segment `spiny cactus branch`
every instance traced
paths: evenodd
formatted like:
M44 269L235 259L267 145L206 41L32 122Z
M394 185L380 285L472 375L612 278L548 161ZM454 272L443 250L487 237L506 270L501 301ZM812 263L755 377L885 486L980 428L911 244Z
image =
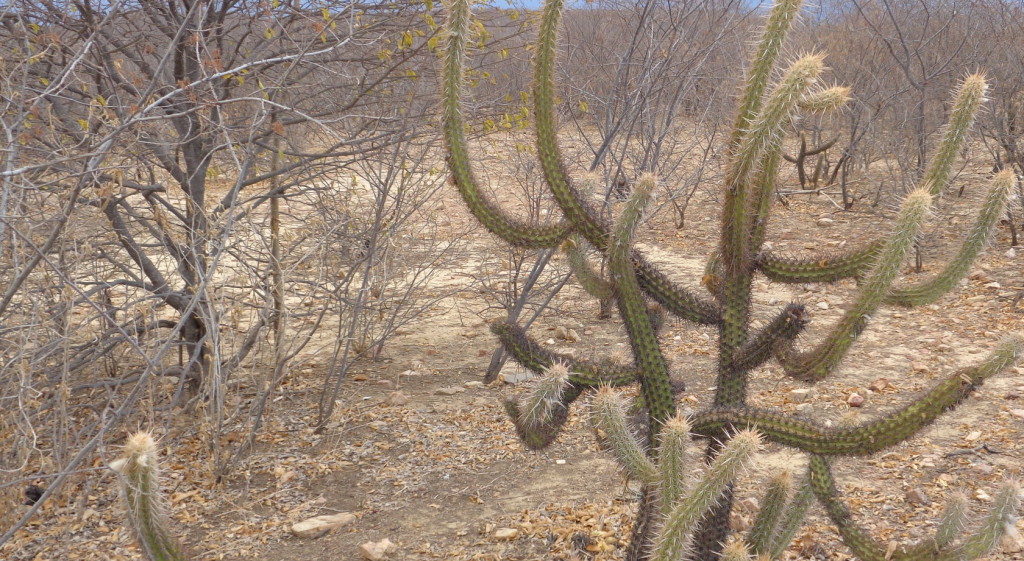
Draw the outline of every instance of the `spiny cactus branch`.
M622 397L610 388L602 388L595 394L591 404L591 423L607 444L631 477L646 484L652 484L658 479L658 471L654 463L647 455L634 433L629 429L626 417L626 406Z
M795 304L789 304L778 314L774 320L763 327L754 337L749 339L737 353L734 362L734 367L739 371L746 372L759 366L772 356L776 349L781 345L791 344L802 331L808 322L803 305Z
M714 438L728 427L755 427L770 441L800 449L810 453L831 456L858 456L869 455L904 441L935 420L939 415L963 401L987 379L1020 360L1024 352L1024 338L1012 337L1005 339L981 364L959 370L898 411L858 426L843 428L826 428L809 421L800 420L778 411L750 408L719 408L696 414L690 421L694 434Z
M151 435L146 432L139 432L129 438L124 451L124 456L112 462L110 467L118 474L130 524L147 557L152 561L186 561L187 557L177 539L170 529L170 524L166 514L167 508L161 494L159 480L159 469L155 444Z
M862 277L869 271L885 244L883 240L876 240L860 248L837 255L824 255L803 259L785 257L770 251L761 252L755 259L757 269L774 282L791 283L831 283L842 279Z
M746 541L753 553L757 555L768 554L771 550L778 527L792 488L792 476L787 472L783 472L772 478L762 501L760 509L747 537Z

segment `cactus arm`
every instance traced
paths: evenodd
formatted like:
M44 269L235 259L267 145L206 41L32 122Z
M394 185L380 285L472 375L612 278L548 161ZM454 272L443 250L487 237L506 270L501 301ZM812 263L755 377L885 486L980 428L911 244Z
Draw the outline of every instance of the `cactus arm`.
M801 380L816 381L824 379L839 363L867 324L869 318L878 309L898 272L903 259L911 247L926 218L933 197L927 191L919 190L908 195L905 199L890 239L880 254L854 302L837 324L816 348L798 354L789 349L778 352L778 357L788 375Z
M719 250L722 265L723 321L720 331L720 363L715 400L716 405L733 406L743 404L746 393L746 375L734 365L737 352L746 341L750 307L750 291L753 269L753 255L750 238L748 198L760 159L764 153L778 150L784 130L800 98L824 70L823 59L820 55L809 55L798 60L791 66L773 91L740 143L727 178L721 238Z
M691 465L687 457L686 449L691 439L689 423L682 415L676 415L665 424L657 455L659 504L661 516L668 516L671 510L684 495Z
M690 493L676 504L667 515L654 540L652 561L673 561L686 558L688 552L691 547L691 538L701 517L718 502L719 498L728 486L745 470L750 466L760 445L760 438L756 432L747 430L734 435L712 462L707 471L697 482Z
M758 555L769 553L774 542L774 538L778 529L780 519L785 509L788 497L792 487L792 478L788 472L782 472L771 479L763 499L761 507L747 537L746 542L754 553Z
M1019 361L1024 353L1024 338L1010 337L1005 340L980 364L957 371L909 404L891 414L855 427L827 429L810 422L792 418L779 411L749 408L716 408L697 414L691 419L692 433L706 437L717 437L726 427L755 427L770 441L794 447L810 453L831 456L858 456L869 455L904 441L932 422L942 413L960 403L989 378Z
M891 551L882 547L864 530L856 524L849 510L842 502L827 460L820 456L814 455L810 457L809 470L813 490L831 520L837 527L844 542L856 556L864 561L960 561L977 558L986 554L994 548L1000 538L1013 523L1016 513L1020 506L1019 488L1012 484L1004 485L997 494L990 512L976 531L964 539L962 545L955 547L940 547L936 539L929 539Z
M562 391L560 402L551 408L548 417L540 422L530 424L524 420L524 412L520 403L514 399L510 398L504 400L503 405L515 428L520 439L526 447L532 450L537 450L545 448L553 442L568 419L569 406L582 394L583 389L570 383Z
M808 510L813 503L815 497L809 480L805 477L795 495L788 503L776 530L771 548L766 557L770 559L781 559L785 550L792 541L802 524Z
M538 155L547 184L566 217L586 240L598 250L607 252L609 244L609 228L590 206L586 205L572 184L563 166L556 131L554 80L557 30L563 4L562 0L549 0L545 5L538 37L535 64L534 110L535 114ZM717 324L720 320L717 307L691 294L683 288L673 283L638 253L633 252L631 256L641 289L679 318L703 324Z
M567 257L571 269L578 282L589 294L600 300L610 300L613 296L613 286L601 276L590 264L581 247L583 240L570 238L562 244L562 248Z
M602 388L596 393L592 402L590 418L593 426L603 434L603 439L607 444L630 476L646 484L651 484L658 480L658 470L653 462L646 454L637 438L629 428L626 421L625 405L621 396L609 388Z
M938 548L946 547L961 535L966 528L969 515L969 506L966 495L957 492L950 498L945 507L933 539Z
M980 74L972 74L964 78L953 93L953 105L949 119L944 129L942 138L930 160L921 183L934 196L940 195L949 181L955 159L966 141L967 135L983 102L988 87L984 76Z
M450 4L447 45L443 68L443 133L447 154L448 166L452 174L452 180L471 212L488 230L512 245L530 248L548 248L557 246L569 233L570 225L564 222L552 225L534 225L524 223L507 215L481 191L472 171L465 132L466 125L462 116L460 104L464 80L463 68L469 21L469 2L465 0L455 0Z
M796 259L778 255L772 252L762 252L756 258L757 269L772 281L786 283L830 283L844 278L861 277L869 271L885 244L883 240L876 240L858 249L836 256L823 256L806 259Z
M667 364L661 351L656 332L649 317L647 307L635 275L630 254L633 231L640 217L640 212L650 196L649 190L641 187L646 182L639 182L621 216L609 248L608 259L613 283L615 287L617 304L627 332L636 365L640 373L641 394L648 409L649 437L651 443L655 443L662 424L675 414L675 404Z
M746 372L760 365L772 356L774 350L781 344L785 344L792 341L800 334L807 323L804 306L796 304L789 304L770 323L766 325L752 338L748 340L737 352L733 365L739 371Z
M186 561L187 557L170 528L166 513L167 508L160 494L159 469L155 444L149 433L141 432L131 436L125 448L125 456L111 463L111 468L118 473L122 492L129 517L129 521L149 561Z
M1015 180L1012 170L1004 170L993 178L991 187L981 210L958 253L941 272L931 279L910 287L894 288L886 298L886 303L908 306L926 305L935 301L956 286L959 281L966 275L970 267L989 239L1004 210L1009 195Z
M566 363L570 369L569 382L584 388L591 388L603 385L617 387L637 382L639 373L635 368L607 363L597 363L583 359L578 359L545 350L541 345L527 335L519 326L509 322L496 322L490 326L491 331L497 336L503 347L519 364L536 373L542 373L556 363Z

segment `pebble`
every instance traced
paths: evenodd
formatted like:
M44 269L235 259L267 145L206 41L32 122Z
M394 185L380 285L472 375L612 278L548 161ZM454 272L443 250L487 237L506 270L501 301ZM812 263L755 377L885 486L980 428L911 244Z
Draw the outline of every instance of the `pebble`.
M912 488L905 493L905 498L908 503L914 505L925 505L930 504L930 500L926 494L919 488Z
M985 288L991 288L996 289L1001 288L1001 284L998 282L993 281L985 284L984 285Z
M349 524L357 518L352 513L344 512L339 514L318 516L296 523L291 526L291 531L295 536L303 538L315 538L323 535L333 529Z
M972 442L977 440L981 438L983 432L975 430L971 432L966 436L964 440L968 442Z
M403 392L399 390L392 392L386 397L384 401L386 405L391 406L399 406L407 404L409 401L409 396Z
M554 338L550 338L545 341L546 346L547 345L554 345L556 344L556 340Z
M518 537L519 532L518 529L510 528L499 528L495 530L493 535L495 539L500 540L512 540Z
M928 372L928 367L925 363L919 362L912 362L912 370L915 372Z
M824 301L823 301L816 303L816 307L823 310L828 310L830 307L829 303Z
M367 542L360 545L359 550L364 559L371 561L380 561L386 558L389 553L395 549L395 544L386 538L377 542Z
M888 378L880 378L875 380L870 384L868 389L872 391L877 393L891 386Z
M815 224L821 227L828 227L834 225L834 220L830 218L824 217L818 219Z
M1011 259L1016 257L1016 252L1015 248L1011 248L1007 250L1004 254L1004 256Z
M436 395L451 396L465 391L465 388L445 387L447 388L440 388L434 392Z
M1015 417L1022 419L1024 419L1024 409L1012 409L1011 411L1010 409L1010 414Z
M570 342L575 343L579 342L581 339L580 335L573 329L569 329L566 335L566 339Z
M790 396L793 401L798 403L802 403L808 400L813 394L813 389L809 388L797 388L789 392Z
M383 387L387 389L390 389L394 387L394 383L390 380L377 380L376 384Z
M568 334L567 329L563 326L559 326L555 328L555 335L557 339L566 339Z
M484 387L485 384L481 381L467 381L462 385L466 388L480 388Z
M865 401L865 398L859 394L855 393L851 393L847 399L847 404L851 407L862 407Z

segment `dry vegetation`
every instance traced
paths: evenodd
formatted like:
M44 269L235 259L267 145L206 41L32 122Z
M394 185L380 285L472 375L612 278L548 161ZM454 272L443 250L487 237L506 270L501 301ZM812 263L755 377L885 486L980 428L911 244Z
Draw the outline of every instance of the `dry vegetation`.
M167 24L101 11L13 1L0 8L0 77L5 148L0 157L0 558L15 560L140 558L122 517L110 464L131 432L141 427L156 432L173 521L197 559L355 559L359 544L389 538L398 546L389 559L618 559L628 538L637 487L625 480L575 412L563 437L543 453L524 451L498 400L521 375L509 364L495 383L482 382L503 367L487 322L516 316L557 350L593 357L626 348L621 322L570 282L561 255L510 251L478 228L446 181L436 135L433 47L441 8L411 2L354 11L343 2L310 12L295 7L213 2L231 16L189 24L187 2L170 8ZM790 50L826 49L835 81L852 86L859 103L838 117L795 125L788 148L796 156L801 133L813 147L838 137L831 149L806 159L810 185L787 166L781 208L771 225L777 248L799 253L842 248L883 229L944 118L946 94L965 69L989 68L992 98L920 248L920 270L907 263L904 279L926 278L954 249L983 197L982 186L995 165L1024 173L1024 56L1013 30L1024 23L1019 3L990 1L953 14L935 2L822 2L799 31ZM738 60L759 15L729 1L684 13L653 10L648 18L630 3L601 2L566 19L562 140L578 171L597 170L611 213L617 181L651 169L666 177L639 247L674 278L696 287L719 231L717 178ZM884 309L837 377L815 387L807 409L798 385L769 364L750 394L754 402L841 425L896 407L944 373L974 362L1006 332L1024 330L1024 255L1011 249L1021 224L1020 186L1009 214L961 290L922 310ZM972 401L909 443L837 474L859 516L883 541L895 542L928 534L950 492L965 491L976 511L983 511L1000 479L1024 477L1024 369L1016 368L986 384ZM485 15L473 95L479 135L474 150L499 198L539 217L554 208L532 202L539 185L520 93L528 90L528 13ZM679 322L661 333L674 374L689 382L679 406L696 410L712 394L687 373L711 365L716 332ZM839 316L854 286L782 286L759 280L754 312L761 321L780 302L798 300L812 309L811 342ZM849 559L821 512L814 512L787 555L793 559ZM741 486L735 525L749 524L758 476L791 466L792 457L771 449ZM357 514L356 522L316 540L290 536L292 522L341 511ZM101 49L88 42L99 33L133 39ZM634 43L613 38L638 27L654 30ZM1022 550L1008 542L996 560L1018 559ZM25 491L46 491L46 500L28 506ZM165 52L179 68L153 69ZM867 397L863 408L848 407L851 392ZM560 327L578 332L579 342L558 337Z

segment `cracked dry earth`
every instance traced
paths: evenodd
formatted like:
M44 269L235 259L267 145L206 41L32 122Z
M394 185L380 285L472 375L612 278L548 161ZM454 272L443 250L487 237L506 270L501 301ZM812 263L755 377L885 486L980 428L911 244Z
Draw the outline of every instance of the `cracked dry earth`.
M220 488L208 484L201 466L190 463L187 437L171 443L173 453L162 457L175 521L197 559L360 560L360 544L388 539L393 543L388 560L621 559L637 490L597 445L578 406L556 444L541 452L528 452L517 440L499 402L503 392L522 392L522 384L485 386L480 380L496 342L478 312L484 305L480 295L469 290L439 305L433 316L403 331L387 348L383 360L361 364L346 381L331 423L321 435L312 430L321 363L314 357L298 364L257 448ZM750 391L752 402L834 425L864 421L901 405L951 371L978 361L1009 330L1024 331L1024 305L1013 301L1023 285L1024 251L1009 252L1008 231L1003 227L960 290L921 310L886 308L878 313L837 374L813 387L785 378L772 363L759 370ZM850 508L881 544L897 544L931 535L949 493L962 489L976 514L985 511L1002 479L1024 477L1024 370L1018 366L991 380L967 402L908 443L874 456L839 461L835 472ZM88 492L86 515L71 502L49 507L12 548L0 551L6 559L137 559L139 554L116 512L116 494L109 476ZM838 212L823 198L800 199L777 211L770 236L776 249L796 254L842 248L882 232L892 213ZM530 332L557 350L595 358L624 353L626 340L619 320L596 320L597 304L569 286L557 299L557 310L542 317ZM705 256L717 237L716 219L697 217L685 231L675 232L664 215L656 215L639 248L675 279L697 289ZM672 322L661 333L674 373L688 385L678 402L683 410L697 410L710 399L713 374L715 330ZM856 287L851 281L828 287L772 284L762 279L755 282L754 310L761 321L788 301L805 302L813 319L803 344L812 344L838 319ZM902 283L933 273L952 250L980 197L980 189L968 189L967 199L946 199L926 236L925 273L904 272ZM768 446L756 469L738 485L735 526L749 525L766 476L783 468L800 474L801 456ZM841 561L852 557L816 506L785 558ZM289 533L290 524L316 515L353 512L355 521L318 538L296 538ZM989 560L1024 559L1020 547L1010 542ZM555 337L558 326L582 334L578 343ZM847 402L854 392L865 400L855 409ZM960 177L970 185L982 185L983 176ZM521 377L509 367L509 379Z

